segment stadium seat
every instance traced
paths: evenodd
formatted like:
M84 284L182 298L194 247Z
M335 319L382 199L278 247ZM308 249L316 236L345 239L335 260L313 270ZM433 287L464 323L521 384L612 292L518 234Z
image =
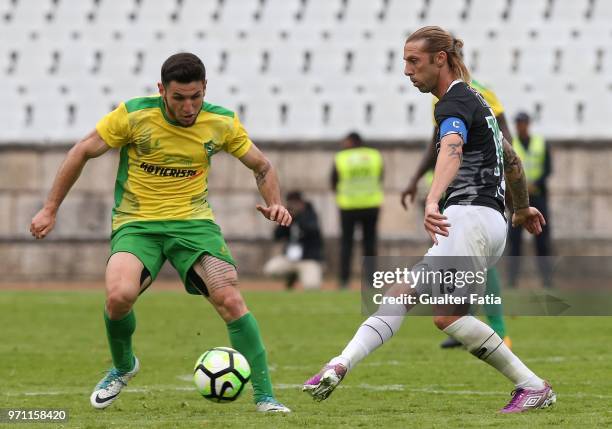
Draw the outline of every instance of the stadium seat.
M0 105L0 114L3 119L3 124L0 128L0 142L5 143L12 143L18 140L22 135L26 124L25 117L24 101L23 96L18 93L14 80L8 80L4 79L0 81L0 89L3 95L3 101Z
M194 35L198 32L205 32L209 37L215 34L208 31L213 20L213 15L218 9L218 1L208 0L204 1L200 0L183 0L181 8L178 11L178 17L177 24L182 30L184 35Z
M350 72L352 60L354 54L351 46L345 45L335 45L329 46L314 47L308 51L311 55L312 60L308 73L315 76L323 78L331 78L344 75Z
M601 48L602 56L601 65L600 70L596 70L598 74L610 76L612 75L612 47L608 46L605 49Z
M22 44L19 49L15 51L15 63L16 67L13 73L24 79L44 79L50 76L50 68L52 64L52 58L50 49L48 44L34 40L29 40Z
M464 19L463 14L466 10L466 2L464 1L431 0L425 4L429 6L424 8L422 18L420 21L420 25L440 25L440 17L444 15L444 25L454 32L458 32Z
M612 22L612 2L605 0L596 0L593 12L591 19L595 25L603 24L605 26L609 29L610 27L610 22Z
M83 29L84 37L91 42L104 43L111 41L119 37L123 37L124 33L129 26L138 24L132 18L132 14L137 6L136 0L127 0L118 2L111 0L100 0L94 8L88 13L87 24Z
M41 30L41 38L58 44L65 43L76 40L83 40L84 36L83 31L89 23L88 16L94 9L94 5L93 1L79 1L75 2L63 1L59 1L56 7L50 15L51 18Z
M589 6L590 0L574 0L570 1L557 1L553 3L551 18L551 22L567 27L578 26L584 25L587 18L587 13Z
M386 79L387 75L393 72L400 72L403 68L403 64L401 48L401 44L394 44L388 43L387 45L375 44L371 42L364 42L354 47L356 48L352 52L352 63L351 76L360 80L364 79L373 82L381 81Z
M508 10L508 16L506 25L508 25L516 28L533 26L537 26L546 20L545 13L547 10L547 6L550 2L547 0L531 0L527 1L511 1L511 6Z
M297 22L297 17L300 10L301 0L266 0L258 21L258 25L250 30L250 34L260 41L270 41L279 38L283 33L287 38L290 34Z
M561 73L569 77L576 82L580 82L585 79L592 79L597 73L597 50L592 48L590 49L585 49L582 39L578 41L569 43L564 45L562 50Z
M401 44L409 34L420 26L419 17L419 10L413 3L402 0L389 0L381 25L377 30L376 38L382 41L399 40Z
M342 9L342 0L336 0L318 1L316 0L307 0L306 5L297 24L292 30L292 38L296 40L306 40L321 36L325 32L331 32L340 22L340 13Z
M268 91L244 91L238 101L237 107L242 103L241 121L243 122L251 137L262 140L278 140L284 137L283 129L284 123L282 99Z
M283 80L289 84L298 84L304 80L306 73L310 74L312 61L313 52L309 47L301 47L286 43L279 43L270 53L270 61L267 75L276 77Z
M467 58L473 61L474 69L471 71L478 77L476 79L490 82L506 80L512 74L513 54L512 50L508 48L498 49L497 40L481 44L471 48L472 52Z
M580 94L583 94L585 101L583 118L580 129L580 134L581 138L590 139L609 139L610 132L608 120L602 120L602 117L610 117L612 114L612 77L609 76L596 79L591 79L588 84L582 82Z
M467 23L472 27L493 26L497 27L500 23L502 19L502 15L508 2L505 0L471 0L470 6L467 10Z
M334 35L342 40L346 40L346 38L362 38L365 36L371 36L378 28L381 24L385 5L383 0L351 0L347 2L346 8L342 12L342 18L338 24L333 30Z
M71 138L86 131L114 105L127 98L156 92L162 63L169 55L182 51L194 52L204 60L209 82L207 100L244 112L247 125L258 137L275 140L338 138L353 120L364 126L364 133L380 138L430 138L431 110L429 98L418 93L403 75L402 47L407 35L421 26L440 23L465 41L464 56L475 78L494 87L510 113L523 107L538 114L537 126L557 137L569 138L585 131L601 139L605 134L601 125L611 113L609 104L599 99L592 101L595 85L608 88L612 69L612 2L604 0L455 0L423 0L415 3L402 0L166 0L81 0L0 0L0 78L14 86L7 97L20 107L5 113L14 120L0 132L0 139L62 139L62 133ZM34 81L40 82L37 103L19 91ZM59 107L49 115L40 116L41 106L51 106L55 102Z
M331 101L327 98L314 95L309 95L303 94L299 100L293 99L288 108L287 120L283 132L283 136L287 141L292 139L299 140L320 139L321 136L330 137L325 132L325 116L329 108Z
M53 6L51 0L25 1L13 2L14 8L6 8L4 19L2 26L6 26L7 31L11 38L2 40L26 40L32 32L40 32L47 23L46 16L48 12L52 10Z

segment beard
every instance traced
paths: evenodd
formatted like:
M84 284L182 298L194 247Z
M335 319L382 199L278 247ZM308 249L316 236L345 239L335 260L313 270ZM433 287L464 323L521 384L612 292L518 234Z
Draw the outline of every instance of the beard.
M189 127L194 125L197 119L198 115L197 112L195 115L192 121L188 123L181 121L179 116L176 112L170 105L166 97L163 98L164 101L165 107L166 108L169 115L170 116L183 127Z

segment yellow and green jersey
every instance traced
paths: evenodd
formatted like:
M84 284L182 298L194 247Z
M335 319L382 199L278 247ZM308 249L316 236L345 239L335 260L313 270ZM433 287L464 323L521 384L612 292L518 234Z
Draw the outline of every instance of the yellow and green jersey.
M495 117L499 117L505 110L499 99L495 93L491 89L477 81L472 79L469 85L480 93L491 108L493 110ZM433 106L435 107L438 101L437 97L433 96ZM435 126L435 118L433 120Z
M204 103L195 123L189 127L181 126L167 117L163 100L159 95L133 99L121 104L97 123L96 129L104 141L111 147L120 149L120 158L115 188L115 204L113 209L112 226L113 231L125 224L133 221L215 219L207 200L207 181L213 153L223 150L238 158L246 154L252 143L236 114L222 107Z

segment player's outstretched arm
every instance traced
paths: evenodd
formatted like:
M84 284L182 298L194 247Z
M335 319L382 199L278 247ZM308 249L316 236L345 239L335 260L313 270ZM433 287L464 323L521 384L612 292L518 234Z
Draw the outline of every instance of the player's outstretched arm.
M435 143L436 145L437 128L434 128L433 136L422 156L421 160L417 169L406 188L403 191L401 195L401 203L405 210L407 210L406 198L410 196L410 202L413 203L416 197L418 183L425 173L429 170L435 168L436 150Z
M509 142L505 139L503 140L504 162L504 170L506 179L512 198L514 212L512 216L512 224L514 227L523 225L531 234L540 234L546 222L542 214L535 208L529 206L529 197L527 183L525 173L520 159Z
M266 218L283 226L288 226L292 223L292 218L288 211L281 203L280 188L277 174L275 169L270 162L253 143L245 155L240 158L240 161L254 172L257 185L260 193L266 203L267 207L260 205L256 206L257 210L261 212Z
M33 236L38 239L42 239L51 232L54 226L57 212L62 202L71 188L78 178L84 166L89 159L97 157L107 152L110 148L100 136L96 130L94 130L70 149L66 157L62 163L57 173L52 186L43 207L33 218L31 222L30 231Z
M438 203L457 174L462 160L462 152L463 138L458 134L448 134L441 139L440 146L440 151L436 163L433 182L426 200L424 223L425 228L435 244L438 244L436 234L447 236L449 235L448 229L451 225L447 222L447 218L439 212Z

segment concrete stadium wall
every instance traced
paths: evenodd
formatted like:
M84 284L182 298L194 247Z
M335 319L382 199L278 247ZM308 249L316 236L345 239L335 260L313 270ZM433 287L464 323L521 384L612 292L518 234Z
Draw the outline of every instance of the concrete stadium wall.
M36 241L29 235L29 224L32 216L40 208L57 170L69 146L25 145L0 145L0 272L4 281L102 279L108 251L108 241L118 152L110 152L88 164L60 210L55 230L46 240ZM554 173L550 180L551 228L556 253L566 255L612 255L612 223L608 221L612 207L612 142L553 142ZM252 174L239 161L224 153L214 155L209 183L209 200L243 275L261 274L261 267L272 251L270 238L273 226L254 209L260 200ZM299 189L312 201L319 213L326 241L326 263L329 274L334 273L337 265L339 222L333 196L329 189L329 175L336 143L302 143L293 145L259 144L278 170L283 191ZM423 144L397 142L375 145L382 150L385 162L385 200L380 219L380 255L420 255L428 246L427 238L422 228L422 212L420 204L405 213L399 202L399 195L420 159ZM166 267L162 273L172 276L172 270Z

